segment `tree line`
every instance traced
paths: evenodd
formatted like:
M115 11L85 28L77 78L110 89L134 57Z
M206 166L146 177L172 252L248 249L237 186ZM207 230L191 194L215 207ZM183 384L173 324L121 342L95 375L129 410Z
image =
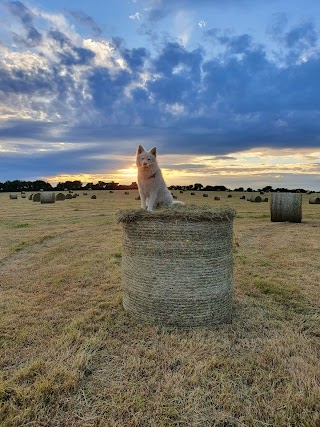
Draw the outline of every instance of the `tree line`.
M129 185L122 185L113 181L109 182L99 181L96 183L91 182L84 184L79 180L60 182L55 186L53 186L48 182L41 180L31 181L16 180L12 181L0 182L0 192L40 191L40 190L47 191L85 190L131 190L138 189L137 183L133 182ZM231 191L230 189L224 186L217 185L215 186L210 185L204 186L200 183L197 183L185 186L175 185L168 186L169 190L198 191ZM273 189L273 187L269 185L255 190L250 187L246 189L243 187L236 188L232 191L245 192L261 191L264 192L291 192L310 193L306 190L301 188L296 189L278 188Z

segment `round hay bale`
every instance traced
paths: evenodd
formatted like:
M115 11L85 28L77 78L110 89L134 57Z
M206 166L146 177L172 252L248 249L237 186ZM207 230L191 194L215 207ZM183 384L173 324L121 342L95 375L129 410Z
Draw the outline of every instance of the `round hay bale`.
M73 198L72 194L70 194L68 193L65 198L68 199L72 199Z
M245 195L241 196L240 195L240 199L244 199L245 200L246 199Z
M21 193L21 198L26 198L26 194L25 193Z
M262 197L262 200L260 201L264 202L268 202L269 201L268 197Z
M114 191L110 190L109 193L114 193Z
M65 195L62 193L58 193L56 196L56 201L64 201L66 199L66 195Z
M194 196L196 194L192 192L191 195Z
M122 273L123 295L123 305L126 310L139 320L161 325L180 326L184 327L216 324L230 322L231 318L233 279L233 261L232 250L234 209L228 207L218 208L180 205L150 212L141 209L120 211L117 216L118 222L122 224L123 234Z
M92 199L97 199L97 196L96 195L92 195L91 198Z
M135 200L141 200L141 198L142 197L139 196L135 197Z
M180 194L183 194L185 192L182 190L180 190Z
M69 191L68 188L64 188L63 192L64 191Z
M124 195L125 193L125 195L129 195L129 192L125 191Z
M320 197L314 196L309 199L309 204L320 204Z
M214 200L220 200L220 197L216 196L215 195Z
M296 193L282 193L272 193L271 198L271 202L270 206L271 212L271 221L274 222L286 222L286 221L298 223L302 221L302 194Z
M41 197L40 193L35 193L32 198L33 202L40 202L40 195Z
M253 195L250 197L250 201L252 202L256 202L260 203L262 200L261 196L259 195Z
M72 194L72 198L77 198L77 195L76 194Z
M18 198L17 194L10 194L9 197L11 199L18 199Z
M231 196L229 193L228 198L232 198L232 194Z
M71 195L73 192L73 190L68 190L68 191Z
M40 196L40 200L41 204L55 203L55 193L51 192L42 192Z
M83 192L83 195L87 195L87 192Z
M207 198L208 196L208 194L202 194L204 195L202 196Z
M33 193L28 196L28 200L32 200L33 196Z
M21 195L26 194L25 191L21 191Z

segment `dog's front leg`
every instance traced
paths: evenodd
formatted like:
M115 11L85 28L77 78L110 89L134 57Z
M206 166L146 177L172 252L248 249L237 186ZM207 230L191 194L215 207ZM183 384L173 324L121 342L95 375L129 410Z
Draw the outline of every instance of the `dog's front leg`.
M146 198L145 196L141 191L140 195L141 203L141 207L142 209L146 209Z
M155 202L157 197L157 193L156 192L152 192L154 193L151 193L147 203L147 211L152 211L154 207Z

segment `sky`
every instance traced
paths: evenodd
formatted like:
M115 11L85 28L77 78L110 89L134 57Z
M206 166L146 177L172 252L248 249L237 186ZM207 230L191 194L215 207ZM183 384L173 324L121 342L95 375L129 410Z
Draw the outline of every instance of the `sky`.
M26 180L44 179L53 184L79 178L82 182L113 181L121 183L136 181L135 153L139 143L147 149L157 146L158 160L168 185L184 185L199 182L205 185L224 185L231 189L239 187L261 188L266 186L320 190L320 3L313 0L118 0L99 1L71 0L0 1L0 182L17 179Z

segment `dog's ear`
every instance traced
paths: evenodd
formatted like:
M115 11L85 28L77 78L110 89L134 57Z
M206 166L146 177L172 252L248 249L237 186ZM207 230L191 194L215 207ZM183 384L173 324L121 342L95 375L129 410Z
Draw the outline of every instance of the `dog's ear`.
M143 152L145 152L145 150L143 146L141 145L139 145L137 151L137 155Z
M150 153L156 157L157 153L157 151L156 147L153 147L150 151Z

